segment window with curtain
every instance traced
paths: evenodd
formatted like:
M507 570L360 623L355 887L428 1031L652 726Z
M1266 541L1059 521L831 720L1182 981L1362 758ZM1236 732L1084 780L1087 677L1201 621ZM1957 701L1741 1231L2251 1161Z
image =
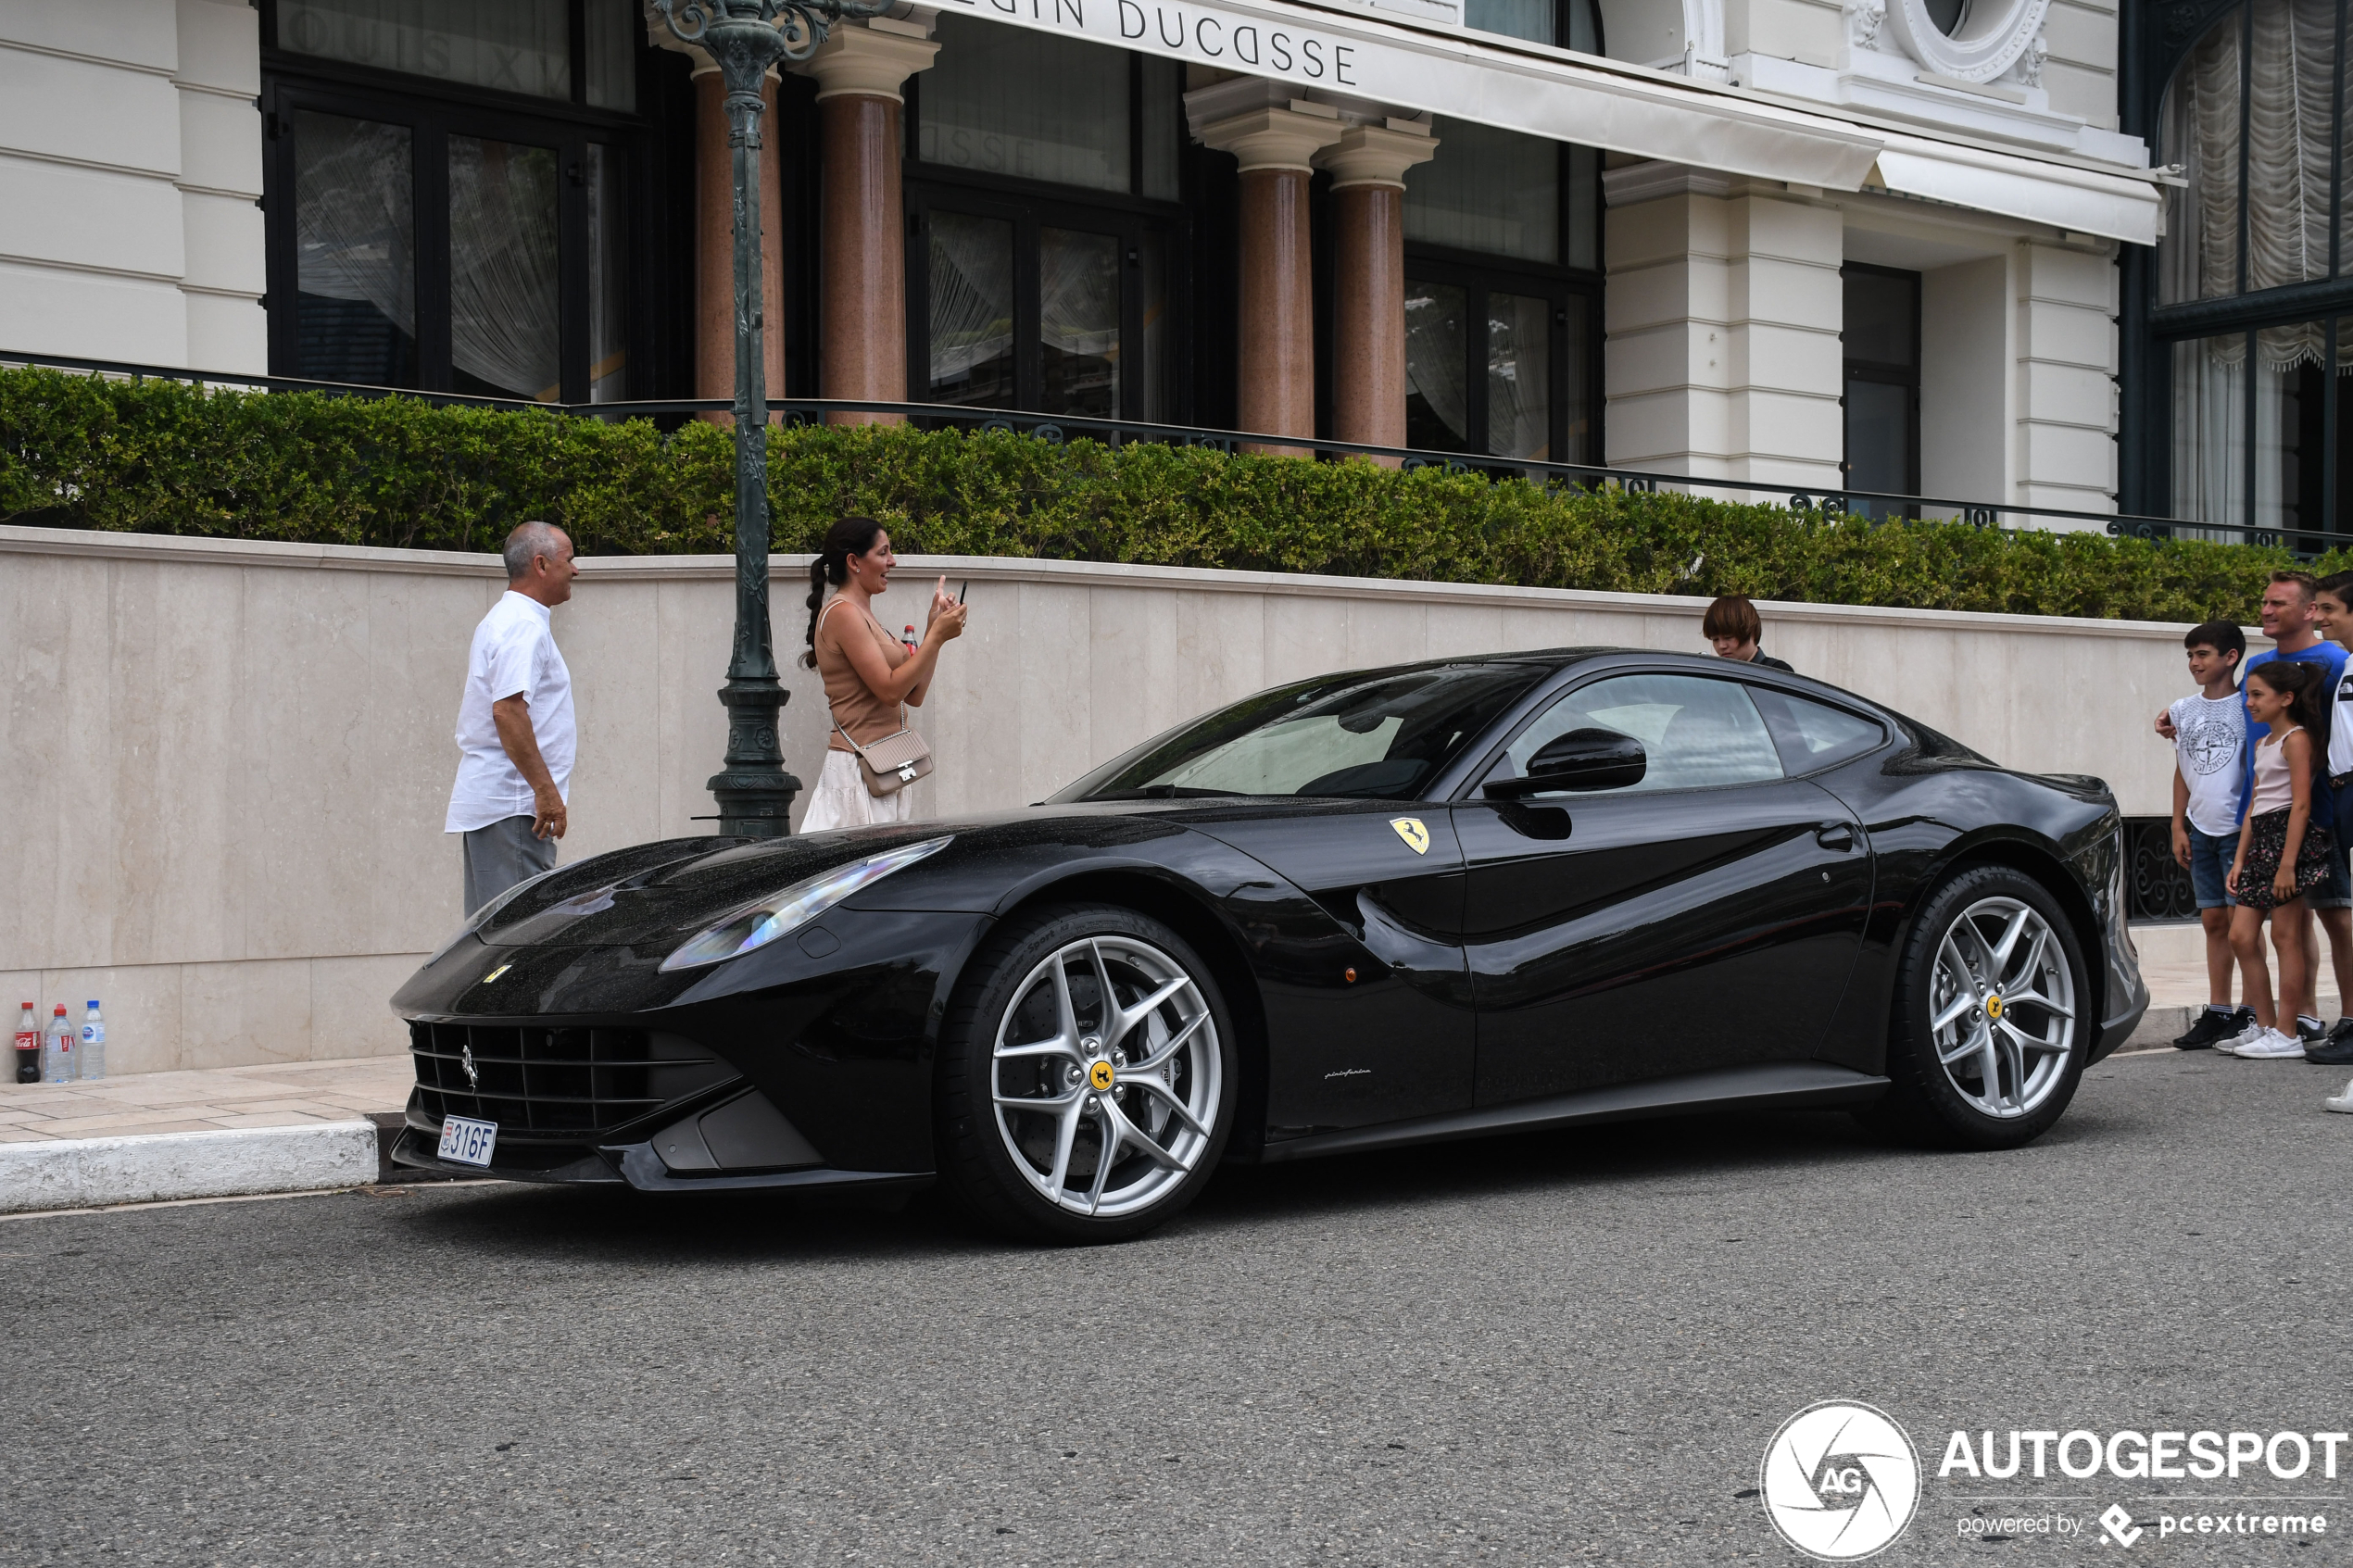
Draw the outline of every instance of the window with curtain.
M2178 518L2271 531L2317 546L2317 532L2346 529L2339 429L2347 401L2342 378L2353 368L2353 344L2339 325L2338 284L2353 304L2353 220L2342 191L2352 160L2338 0L2252 0L2219 18L2175 65L2159 109L2158 160L2181 164L2185 185L2171 191L2157 259L2155 327L2167 342L2158 365L2171 381L2171 511ZM2285 322L2274 291L2292 288L2321 295Z
M543 401L611 401L630 396L632 154L642 124L632 117L642 26L631 0L522 0L483 7L439 0L265 0L263 48L271 365L279 374ZM474 90L487 86L513 95L503 103Z
M1433 158L1406 171L1403 207L1406 257L1407 445L1425 450L1576 462L1595 460L1591 410L1597 370L1590 345L1599 251L1599 161L1593 151L1449 119L1432 124L1438 145Z

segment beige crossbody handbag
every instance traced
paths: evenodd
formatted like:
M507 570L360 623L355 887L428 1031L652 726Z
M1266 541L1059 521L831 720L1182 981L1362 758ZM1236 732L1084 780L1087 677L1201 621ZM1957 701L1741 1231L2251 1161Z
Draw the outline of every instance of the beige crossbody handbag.
M933 771L934 761L926 741L908 726L905 703L900 704L901 730L862 747L837 720L834 726L858 758L862 780L869 796L878 798L889 797Z
M863 783L871 797L887 797L933 771L934 761L925 738L906 725L905 704L901 704L901 730L862 747L837 721L835 727L858 757Z

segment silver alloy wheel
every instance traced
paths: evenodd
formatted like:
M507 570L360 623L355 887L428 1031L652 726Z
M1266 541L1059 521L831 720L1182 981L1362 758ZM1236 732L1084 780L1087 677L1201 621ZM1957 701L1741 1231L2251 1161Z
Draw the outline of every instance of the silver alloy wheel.
M1074 1213L1109 1218L1148 1209L1185 1182L1212 1141L1222 1094L1222 1065L1215 1023L1199 985L1174 958L1146 941L1121 934L1070 942L1035 966L1016 988L996 1035L990 1077L997 1125L1013 1162L1041 1197Z
M2064 947L2040 912L2015 897L1994 897L1976 901L1956 917L1937 947L1931 1002L1931 1041L1945 1076L1965 1100L1989 1117L2010 1120L2029 1115L2062 1083L2075 1029L2075 991Z

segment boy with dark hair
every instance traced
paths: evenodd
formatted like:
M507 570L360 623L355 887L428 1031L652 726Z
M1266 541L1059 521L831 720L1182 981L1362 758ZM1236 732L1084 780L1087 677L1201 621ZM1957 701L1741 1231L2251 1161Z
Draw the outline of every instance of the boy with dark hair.
M1702 633L1710 641L1718 657L1793 673L1789 663L1764 654L1761 646L1761 618L1752 601L1744 596L1726 596L1716 598L1705 612Z
M2340 841L2334 850L2341 878L2353 888L2353 875L2347 875L2347 850L2341 838L2347 825L2353 823L2353 666L2347 667L2324 692L2323 707L2330 721L2324 767L2328 797L2339 825ZM2345 940L2335 926L2330 926L2333 965L2339 990L2341 1017L2323 1043L2307 1045L2307 1060L2329 1065L2353 1064L2353 914L2322 914L2324 926L2333 918L2347 928ZM2353 572L2340 572L2320 580L2315 588L2313 622L2318 633L2337 646L2353 648Z
M2235 677L2246 650L2243 631L2229 621L2211 621L2193 629L2183 639L2190 675L2200 690L2173 703L2167 711L2176 736L2177 766L2172 793L2172 851L2178 862L2190 872L2204 934L2209 988L2209 1004L2174 1045L2181 1049L2207 1048L2242 1035L2256 1021L2252 1007L2231 1005L2233 897L2226 884L2237 847L2246 722ZM2249 973L2244 994L2251 997L2253 985L2270 984Z

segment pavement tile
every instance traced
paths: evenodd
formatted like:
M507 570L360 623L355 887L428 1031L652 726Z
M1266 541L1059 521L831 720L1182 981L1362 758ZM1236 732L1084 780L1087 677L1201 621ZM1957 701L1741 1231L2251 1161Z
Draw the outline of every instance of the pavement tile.
M132 1110L102 1115L62 1118L41 1124L41 1130L54 1136L69 1138L115 1135L149 1131L163 1123L199 1125L217 1124L213 1108L200 1107L165 1110Z
M28 1128L8 1127L0 1129L0 1143L54 1141L51 1134Z

